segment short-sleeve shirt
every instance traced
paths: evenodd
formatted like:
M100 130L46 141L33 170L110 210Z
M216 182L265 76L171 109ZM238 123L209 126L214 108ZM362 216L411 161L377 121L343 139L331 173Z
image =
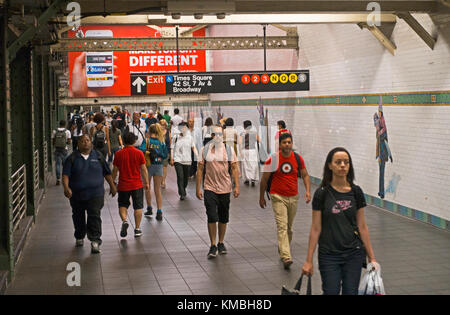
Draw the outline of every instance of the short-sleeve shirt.
M209 149L206 156L206 166L203 171L205 172L204 186L204 190L208 190L218 194L232 193L232 183L229 168L226 146L222 143L216 146L210 142L212 144L205 147ZM232 147L230 147L231 153L231 164L238 162L237 157ZM204 164L203 155L204 147L200 151L198 164Z
M272 182L270 189L270 194L277 194L281 196L290 197L296 196L298 193L298 166L301 170L306 168L303 158L299 155L300 159L300 163L299 167L293 151L288 158L284 157L279 151L276 155L272 154L266 161L264 167L264 172L273 172Z
M69 178L69 188L71 189L75 200L90 200L94 198L104 196L104 177L112 173L106 161L100 159L99 154L94 150L91 151L87 159L83 158L79 151L74 151L65 161L63 167L63 175L68 176Z
M131 146L126 146L126 147L116 152L115 155L113 165L119 169L119 178L118 191L130 191L139 189L143 187L143 184L141 176L141 165L144 164L145 166L145 160L143 152Z
M316 191L313 198L312 205L313 210L322 211L321 222L322 225L319 240L319 253L330 254L339 254L346 253L354 249L362 246L360 239L355 233L357 226L356 215L358 210L366 206L364 194L359 186L353 185L351 191L344 193L336 191L330 184L324 188L320 187Z
M186 165L191 165L192 161L192 157L191 153L192 147L196 146L195 145L193 137L191 135L179 136L181 135L176 135L173 140L172 142L173 158L174 162L180 163Z

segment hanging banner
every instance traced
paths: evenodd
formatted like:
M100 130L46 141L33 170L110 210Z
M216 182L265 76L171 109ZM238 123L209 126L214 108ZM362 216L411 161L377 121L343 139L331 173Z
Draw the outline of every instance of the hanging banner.
M132 85L131 78L133 74L137 73L141 74L173 72L177 72L177 53L175 49L170 51L122 51L100 52L68 52L69 68L69 97L90 97L113 96L131 96ZM68 38L118 38L135 37L150 38L161 37L161 33L158 29L162 30L166 26L159 28L143 25L106 25L101 26L82 26L76 31L68 31ZM180 72L206 72L206 52L202 50L180 50L178 59ZM192 33L194 37L204 37L206 32L203 28ZM138 86L137 82L134 86Z

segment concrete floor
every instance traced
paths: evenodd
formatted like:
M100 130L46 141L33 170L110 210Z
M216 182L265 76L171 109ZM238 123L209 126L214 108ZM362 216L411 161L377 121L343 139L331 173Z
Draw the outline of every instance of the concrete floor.
M300 200L294 227L294 237L292 247L294 262L289 271L284 270L277 252L276 229L272 208L261 209L258 204L259 187L249 187L241 184L241 196L236 199L232 198L229 223L225 241L229 253L210 260L206 258L209 248L205 209L203 203L195 198L195 182L190 179L187 199L181 202L178 197L174 169L169 167L167 187L163 192L164 221L159 222L153 218L144 218L141 227L144 235L136 240L133 235L134 219L130 208L128 236L123 239L119 236L121 225L116 198L107 197L102 212L103 230L101 254L94 255L90 253L90 243L86 238L84 246L76 249L69 201L64 197L62 186L49 187L24 250L17 266L15 276L5 294L149 294L154 295L169 294L220 295L224 294L261 295L279 295L282 284L292 288L297 280L306 255L308 238L311 221L311 206ZM450 233L370 206L365 211L374 250L382 269L382 275L387 294L450 294ZM68 287L66 280L72 269L65 270L70 262L77 262L81 267L81 286ZM321 282L315 255L315 273L312 279L313 294L321 294Z

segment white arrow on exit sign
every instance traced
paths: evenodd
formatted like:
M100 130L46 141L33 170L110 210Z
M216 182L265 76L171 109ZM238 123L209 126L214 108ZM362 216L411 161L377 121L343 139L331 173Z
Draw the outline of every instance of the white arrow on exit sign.
M133 81L132 85L135 86L137 86L137 93L141 93L142 87L146 85L145 81L143 80L139 77L134 81Z

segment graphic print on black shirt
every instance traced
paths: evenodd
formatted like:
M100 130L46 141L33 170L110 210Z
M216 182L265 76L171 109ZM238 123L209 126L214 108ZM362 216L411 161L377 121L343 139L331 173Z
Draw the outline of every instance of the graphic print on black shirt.
M364 195L360 187L355 185L352 188L350 192L343 193L335 190L330 186L318 188L315 192L312 205L314 210L322 211L322 228L319 240L319 252L326 254L344 254L356 248L361 247L361 242L357 235L354 233L357 229L356 214L358 210L366 206Z

